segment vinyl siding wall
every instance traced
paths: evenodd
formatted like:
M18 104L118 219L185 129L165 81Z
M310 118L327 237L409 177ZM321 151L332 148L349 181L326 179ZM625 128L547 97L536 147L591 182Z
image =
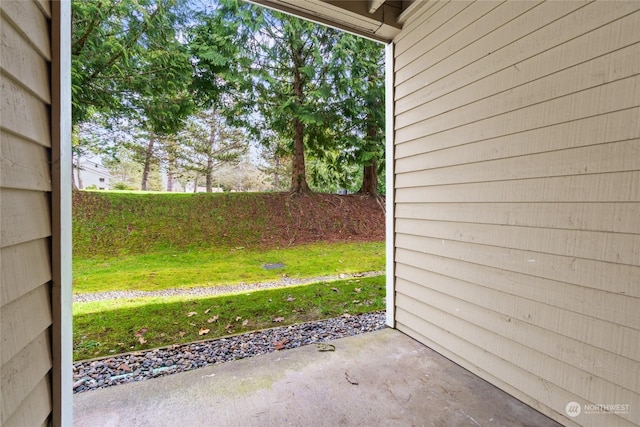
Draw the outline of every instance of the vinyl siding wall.
M395 169L396 327L565 425L632 426L640 421L640 2L430 1L415 8L395 42ZM573 419L564 410L568 402L629 405L628 412L617 414L587 414L585 410Z
M51 306L51 221L50 210L51 174L49 162L51 145L49 108L51 95L49 78L51 54L49 27L51 12L47 1L1 1L0 6L0 85L2 95L0 99L0 281L0 426L38 426L48 424L51 410L51 384L50 373L52 365L50 329L52 321Z

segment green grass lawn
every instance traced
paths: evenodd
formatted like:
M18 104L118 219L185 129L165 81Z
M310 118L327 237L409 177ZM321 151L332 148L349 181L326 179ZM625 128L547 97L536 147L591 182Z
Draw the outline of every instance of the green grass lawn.
M74 326L74 361L103 356L219 337L254 330L346 315L352 315L385 309L385 276L378 276L369 278L355 279L251 292L245 294L199 298L190 297L146 298L79 303L73 305Z
M167 250L144 254L130 255L104 259L90 259L75 258L73 262L74 271L73 288L75 293L100 292L118 290L159 290L173 288L188 288L202 286L212 286L244 282L248 283L279 280L284 273L290 277L300 278L384 270L384 242L370 242L368 243L322 243L298 246L284 249L263 250L232 248L195 248L191 250ZM269 263L283 263L286 267L272 270L267 270L262 266Z

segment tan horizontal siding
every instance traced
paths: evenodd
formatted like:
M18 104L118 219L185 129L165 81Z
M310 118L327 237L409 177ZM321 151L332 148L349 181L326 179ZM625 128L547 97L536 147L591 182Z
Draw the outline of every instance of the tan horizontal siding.
M49 376L45 376L36 387L16 410L12 416L2 425L5 427L16 427L48 425L47 419L51 411L50 391L50 383Z
M602 427L602 418L594 417L583 417L578 425L572 418L557 415L564 414L566 404L571 401L580 400L580 396L572 393L550 381L520 367L519 364L507 363L500 357L486 350L486 345L482 344L476 345L465 339L460 339L449 331L429 321L430 316L424 315L432 313L421 313L417 315L399 307L396 313L397 328L432 348L441 354L508 392L519 399L552 418L561 420L563 425L570 426ZM618 417L614 420L608 416L606 426L627 427L635 427L634 422ZM461 354L475 354L473 362L466 360Z
M33 92L38 97L45 102L50 102L50 96L48 76L48 68L47 61L30 47L28 43L18 31L3 18L0 18L0 36L2 39L2 48L0 51L0 68L5 73L9 74L14 80L18 82L26 89Z
M480 168L478 163L451 166L435 169L414 170L414 172L398 173L396 183L399 188L405 188L419 186L433 186L437 185L494 181L514 180L544 177L607 173L611 172L634 171L640 169L640 138L620 142L548 152L516 157L485 161Z
M4 285L0 289L0 301L1 305L7 304L17 299L43 284L48 283L51 279L51 264L49 258L49 244L48 239L39 239L11 246L0 249L0 279ZM41 260L35 263L34 260Z
M573 148L633 140L640 132L640 108L630 108L587 118L570 121L534 129L486 139L476 140L460 145L445 148L434 151L426 151L423 143L423 153L413 154L420 148L420 144L412 144L411 155L397 159L395 167L397 173L473 163L550 152L560 152Z
M600 7L603 11L597 11L592 8L586 8L587 1L559 2L557 6L547 2L538 3L528 2L506 2L478 21L433 51L396 74L399 85L396 91L396 99L400 99L407 95L452 73L457 72L470 64L482 61L491 63L491 71L498 71L505 62L520 58L525 59L531 55L521 56L543 46L539 43L529 46L527 51L510 58L509 53L517 53L523 43L531 43L532 38L540 37L551 46L560 41L555 27L567 27L564 32L576 35L581 34L584 25L580 19L584 13L579 8L591 9L592 14L606 14L599 19L607 19L606 7ZM577 10L581 12L577 14L570 13Z
M20 298L8 304L3 304L0 308L0 326L2 347L0 350L0 358L3 360L9 360L23 348L27 345L43 330L47 329L51 324L51 304L48 286L46 284L39 287Z
M0 2L0 10L4 16L13 26L18 32L22 34L36 52L49 61L51 60L51 47L50 36L48 31L49 25L47 17L42 13L42 9L33 1L24 0L22 1L4 1Z
M0 248L1 248L33 240L47 237L51 235L50 212L50 194L37 191L22 191L4 188L0 190L0 196L3 206L3 214L0 220L1 231L0 232Z
M636 266L569 257L530 251L453 241L448 241L440 239L402 234L397 234L396 239L396 246L399 255L411 257L413 255L406 253L402 250L420 253L422 252L444 257L462 260L474 264L485 265L500 269L539 277L633 297L640 298L640 289L637 285L640 274L640 267ZM404 262L403 258L397 257L398 262ZM615 280L611 278L621 278Z
M585 20L582 27L573 27L574 32L568 34L556 32L555 37L547 36L542 40L527 38L496 52L453 73L444 76L427 84L397 101L396 106L397 113L401 114L417 107L428 108L428 104L433 105L435 112L448 108L461 102L468 103L533 81L602 56L638 42L632 30L640 24L640 16L637 12L628 14L629 8L624 8L609 18L614 20L603 27ZM532 43L540 50L533 56L530 51L523 49L523 43ZM575 38L575 28L582 28L583 32ZM494 67L487 66L498 61L500 66ZM531 37L541 37L535 32ZM446 99L440 99L446 94Z
M51 176L47 173L49 166L48 149L44 147L22 139L14 135L0 131L0 187L7 188L47 191L51 191Z
M0 112L3 117L0 128L49 148L50 142L49 111L46 104L31 93L9 78L5 74L0 74L0 89L3 95L0 99Z
M413 4L411 5L412 13L407 17L406 22L403 26L402 32L395 37L394 41L396 46L394 52L397 54L403 53L420 41L421 31L416 38L415 33L416 29L420 30L425 24L429 18L445 6L445 2L437 1L431 2L421 2L417 6Z
M448 122L453 127L442 129L443 124L436 128L432 128L427 124L418 123L398 130L396 134L399 156L404 158L403 143L413 142L428 146L433 150L473 142L464 137L469 134L476 135L478 140L511 134L611 112L636 107L640 101L640 75L630 77L565 96L558 97L543 103L535 104L494 116L488 113L487 118L467 123L461 124L455 114L449 114Z
M0 369L0 386L3 391L0 406L0 423L2 423L11 416L36 388L43 378L48 375L52 365L49 334L46 330L8 361L3 360ZM11 390L11 393L4 393L5 390Z
M418 57L407 66L397 69L396 78L401 87L396 93L397 98L401 98L411 91L421 87L420 81L431 83L445 75L496 51L495 47L510 43L512 39L505 39L504 34L514 35L520 37L529 33L537 25L536 21L546 19L548 6L541 2L504 2L498 7L492 9L490 13L482 15L478 13L467 22L465 28L431 50ZM570 11L581 6L585 2L576 2L571 6L567 6L566 10ZM441 14L445 10L456 6L450 6L442 9ZM415 70L420 70L416 75Z
M35 0L36 4L46 18L51 19L52 15L51 14L51 5L49 1L47 0Z
M506 181L456 184L437 186L402 188L396 189L396 202L401 203L415 203L428 202L435 203L458 202L467 203L488 202L640 202L640 171L631 171L617 173L581 175Z
M427 126L432 133L473 122L528 106L540 103L636 75L640 72L640 66L637 60L640 50L640 42L616 51L548 75L543 79L538 79L497 92L501 87L492 82L493 95L477 98L478 92L459 91L449 95L439 103L429 103L397 116L396 125L398 129L420 122L421 126ZM454 120L445 113L456 108ZM514 73L518 71L520 66L514 67ZM474 87L481 85L477 83Z
M403 203L396 208L396 216L399 222L404 219L421 219L425 220L488 224L590 231L618 233L640 234L640 202L610 204L594 203L447 203L440 204L428 203ZM609 218L609 221L603 221L602 218Z
M422 283L417 277L433 273L476 284L481 287L517 297L556 307L565 310L623 326L632 330L640 329L640 311L636 310L638 300L625 295L545 278L492 266L476 264L469 265L467 261L426 253L409 253L402 251L403 262L397 264L398 271L402 272L401 276L418 283Z
M431 272L419 272L417 268L401 268L397 268L407 277L398 280L397 293L418 299L430 305L483 327L487 327L491 331L543 352L550 356L579 367L586 372L622 386L630 391L640 392L640 378L628 375L636 366L640 357L635 350L640 344L638 337L632 328L617 328L620 332L614 336L603 336L602 332L612 329L609 323L550 305L513 295L509 300L503 298L503 293L474 283ZM564 346L556 345L563 340Z
M638 394L622 387L612 387L604 380L571 364L558 360L543 352L544 348L533 348L510 339L498 325L507 321L502 318L497 320L488 312L477 313L471 306L449 296L436 293L421 286L424 295L408 297L401 293L397 294L398 304L415 316L426 312L434 323L442 325L447 332L476 346L490 348L492 353L506 362L525 367L527 371L549 383L553 383L567 390L579 390L582 398L590 402L628 402L631 406L629 414L620 415L621 418L629 422L635 421L640 415L640 399ZM567 347L567 352L574 351L569 340L561 339ZM491 328L486 328L487 324L479 324L484 321L492 323ZM554 339L553 334L547 333L547 339ZM428 297L427 301L422 301L420 297ZM633 368L634 364L630 363L626 366ZM465 314L471 321L464 319ZM532 341L539 341L534 336Z
M51 17L51 3L44 0L28 1L0 1L0 8L0 138L0 318L0 426L35 426L48 424L52 409L51 370L52 366L51 333L52 314L51 299L51 175L50 154L51 140L50 127L51 75L50 68L51 50L49 21Z
M568 257L610 262L637 266L640 259L640 236L632 234L597 232L560 229L527 227L472 223L453 223L446 221L438 221L406 219L397 222L396 231L401 234L492 246L558 255Z
M640 2L437 2L410 17L397 41L395 69L395 201L396 327L564 424L627 426L640 419L640 220ZM595 404L608 402L630 405L630 413L569 418L564 409L569 401Z

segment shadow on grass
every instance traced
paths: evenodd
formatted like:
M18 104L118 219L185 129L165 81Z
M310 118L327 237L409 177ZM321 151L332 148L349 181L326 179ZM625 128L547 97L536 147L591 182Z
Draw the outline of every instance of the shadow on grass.
M278 326L282 326L334 317L354 315L385 309L385 276L373 277L250 292L245 294L200 298L171 297L105 301L74 304L74 361L132 351L185 343Z

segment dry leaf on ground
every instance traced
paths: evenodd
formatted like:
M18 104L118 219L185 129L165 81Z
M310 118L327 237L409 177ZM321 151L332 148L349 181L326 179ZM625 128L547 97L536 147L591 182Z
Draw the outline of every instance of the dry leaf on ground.
M208 319L207 321L208 323L212 323L218 320L219 316L220 315L214 315L214 316Z
M145 334L147 333L148 329L146 328L141 328L133 335L136 337L141 337Z
M277 317L273 319L273 322L280 322L284 321L284 317Z
M210 331L210 329L201 328L199 331L198 335L200 336L208 334Z
M249 322L249 320L245 319L242 323L243 326L247 326Z
M208 314L211 310L212 309L206 309L204 312L204 314Z
M143 345L148 342L147 341L146 339L145 339L141 336L139 338L139 342L142 346Z
M187 315L187 317L191 317L198 314L197 312L189 312Z
M275 350L279 350L283 349L288 340L289 339L285 338L280 341L275 342L274 345Z

